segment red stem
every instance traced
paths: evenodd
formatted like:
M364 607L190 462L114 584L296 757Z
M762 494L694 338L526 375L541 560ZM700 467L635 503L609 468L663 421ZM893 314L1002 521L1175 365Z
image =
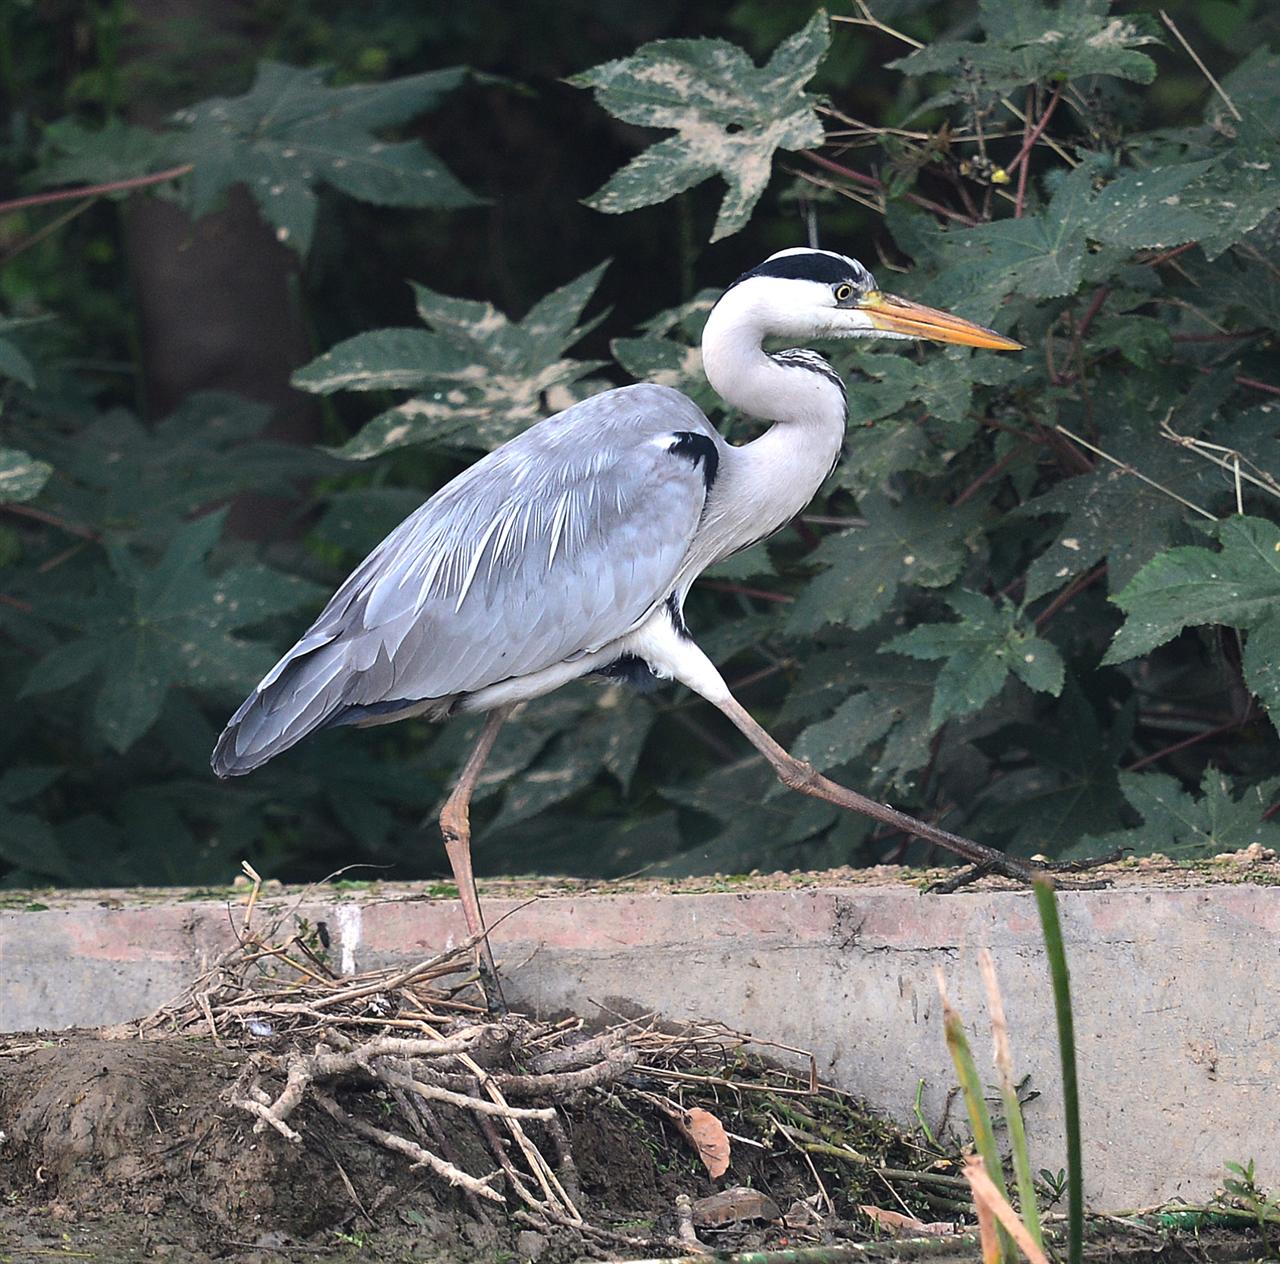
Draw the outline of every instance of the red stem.
M188 163L156 173L94 185L32 195L0 203L0 215L12 213L27 208L145 187L181 177L194 169L194 164Z
M1103 285L1097 289L1075 332L1075 339L1078 347L1079 341L1083 339L1110 292L1110 286Z
M1149 259L1142 261L1148 266L1158 266L1173 259L1197 246L1198 242L1192 241L1170 249Z
M886 186L878 179L844 166L814 152L807 151L802 155L820 166L865 187L872 188L879 192L886 192ZM908 191L904 196L907 201L947 218L971 227L978 223L974 219L941 204Z
M702 578L697 581L701 587L712 590L746 596L778 603L792 603L796 599L792 596L726 581Z
M1200 732L1142 758L1126 766L1126 771L1136 771L1173 754L1216 736L1238 729L1244 721L1234 719L1228 722Z
M63 530L87 540L95 540L99 538L98 533L89 528L69 522L47 511L23 504L0 504L0 509L16 516L26 517Z
M979 475L954 498L951 507L956 508L962 505L968 500L986 483L1003 472L1011 463L1025 451L1024 447L1020 446L1013 449L998 461Z
M1237 384L1275 395L1280 395L1280 386L1273 385L1256 379L1239 375L1236 375L1234 380Z
M1107 571L1107 564L1104 562L1072 581L1035 619L1036 631L1040 632L1064 606L1083 590L1091 585Z

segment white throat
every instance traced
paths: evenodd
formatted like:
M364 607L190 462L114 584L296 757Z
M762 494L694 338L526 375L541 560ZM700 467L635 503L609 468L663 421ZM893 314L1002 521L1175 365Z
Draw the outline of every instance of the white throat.
M780 528L809 503L839 456L845 433L847 412L844 389L832 372L786 362L787 352L774 359L762 349L763 338L777 332L767 317L732 292L711 311L702 339L703 366L709 382L726 403L755 418L776 423L754 441L724 450L720 475L708 499L698 548L702 567Z
M779 362L763 350L764 339L775 331L769 328L764 314L734 302L732 291L710 313L702 337L703 367L710 384L728 405L759 419L823 430L836 429L842 436L847 419L844 389L829 377L811 369Z

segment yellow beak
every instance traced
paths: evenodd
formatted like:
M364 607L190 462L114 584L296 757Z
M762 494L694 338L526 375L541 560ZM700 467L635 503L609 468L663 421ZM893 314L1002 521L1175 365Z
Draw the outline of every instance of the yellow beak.
M998 350L1022 350L1022 344L958 316L880 291L871 291L866 294L859 305L876 329L941 342Z

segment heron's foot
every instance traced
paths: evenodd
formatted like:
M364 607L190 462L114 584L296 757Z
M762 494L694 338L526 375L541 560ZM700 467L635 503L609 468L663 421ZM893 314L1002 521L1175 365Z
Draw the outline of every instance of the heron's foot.
M1125 852L1121 849L1106 855L1075 860L1059 861L1042 860L1031 861L1011 856L996 857L962 868L953 876L930 885L929 892L935 894L947 894L954 893L989 875L1003 876L1030 886L1037 881L1047 879L1056 889L1102 889L1111 885L1108 879L1074 881L1058 875L1087 872L1092 869L1119 861Z

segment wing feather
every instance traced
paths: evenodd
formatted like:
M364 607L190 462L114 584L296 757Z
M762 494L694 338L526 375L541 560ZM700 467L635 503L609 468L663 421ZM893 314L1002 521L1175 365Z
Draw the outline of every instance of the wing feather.
M645 384L604 392L536 425L454 478L397 528L347 578L313 624L233 716L213 758L221 776L250 770L346 710L397 700L447 699L549 667L603 647L627 633L670 594L697 529L706 493L703 474L662 439L693 429L723 442L691 400L668 388Z

